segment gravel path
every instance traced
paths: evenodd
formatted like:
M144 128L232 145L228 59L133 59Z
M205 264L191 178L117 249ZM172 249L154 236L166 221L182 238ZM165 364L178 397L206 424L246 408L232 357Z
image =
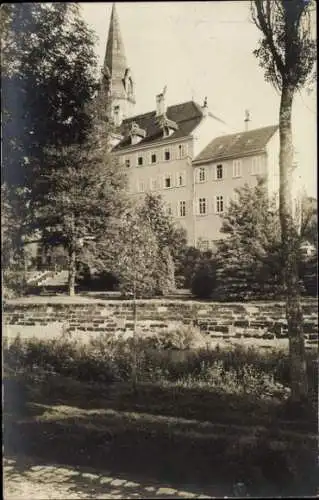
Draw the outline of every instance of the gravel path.
M60 466L34 465L35 461L4 459L3 465L4 475L4 500L45 500L50 499L54 500L65 499L119 499L152 498L156 499L165 498L213 498L207 495L186 491L178 490L174 488L147 482L134 482L121 477L114 477L106 473L102 474L85 472L80 469L73 469Z

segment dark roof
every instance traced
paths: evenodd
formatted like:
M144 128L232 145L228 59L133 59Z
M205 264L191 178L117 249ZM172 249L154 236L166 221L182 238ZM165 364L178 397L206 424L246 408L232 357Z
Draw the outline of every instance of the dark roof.
M147 144L153 142L162 141L185 137L191 134L192 132L202 120L203 114L199 105L192 101L183 103L167 107L166 115L169 119L177 123L178 129L173 134L166 138L163 137L162 131L157 123L155 111L139 115L125 119L122 123L119 132L123 134L124 138L118 145L114 147L113 151L117 151L123 148L131 146L131 142L129 137L125 137L126 132L130 127L133 121L137 123L139 127L146 131L146 137L141 140L138 144L139 145Z
M264 152L266 146L272 136L278 129L278 125L274 125L248 131L240 132L234 134L221 136L214 139L204 148L194 160L194 162L217 161L227 160L226 159L252 155L258 153Z

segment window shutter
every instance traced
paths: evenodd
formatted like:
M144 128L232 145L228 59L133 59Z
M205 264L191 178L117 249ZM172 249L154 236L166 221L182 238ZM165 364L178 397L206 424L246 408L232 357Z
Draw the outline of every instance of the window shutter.
M213 176L212 174L213 180L217 180L217 165L214 165L213 168Z
M217 196L214 196L213 201L213 213L216 214L217 212Z
M180 173L178 171L175 175L176 185L175 183L176 187L180 187L179 180Z

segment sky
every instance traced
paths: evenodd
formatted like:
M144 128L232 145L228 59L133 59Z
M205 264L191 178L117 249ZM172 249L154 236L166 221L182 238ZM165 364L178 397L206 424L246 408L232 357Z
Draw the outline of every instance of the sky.
M154 110L156 95L167 85L166 102L168 106L193 99L201 105L207 96L209 110L222 119L236 131L244 130L245 109L249 109L251 118L250 129L278 123L280 96L269 82L265 82L263 72L253 52L261 35L250 19L250 2L243 0L231 1L159 2L123 2L116 4L128 65L132 72L135 83L136 99L136 114ZM294 145L297 153L299 181L310 196L317 196L317 129L317 98L316 89L309 95L305 90L295 96L293 108L293 123ZM109 2L80 3L83 17L97 35L96 52L101 66L103 62L112 6Z

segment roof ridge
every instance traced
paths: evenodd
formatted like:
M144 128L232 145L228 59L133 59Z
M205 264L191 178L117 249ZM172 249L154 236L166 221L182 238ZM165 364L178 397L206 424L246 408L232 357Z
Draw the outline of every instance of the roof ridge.
M277 125L270 125L246 131L241 131L229 134L222 135L213 138L199 154L194 158L194 162L207 161L208 159L213 160L220 160L228 158L248 155L258 151L263 151L270 140L278 129L280 125L276 124Z
M188 104L193 104L196 109L200 111L200 107L195 101L189 100L191 101L187 101L176 104L173 104L169 106L167 106L167 110L171 108L172 108L180 106L184 106ZM156 111L154 108L154 110L138 114L134 115L135 116L128 117L123 120L123 122L125 122L133 120L134 118L147 116L148 115L152 115L154 112L156 115Z
M226 134L223 136L219 136L222 137L229 137L236 136L240 135L240 136L254 132L267 129L267 128L271 129L272 128L277 128L280 126L277 124L275 125L269 125L252 129L245 131L247 130L242 131L238 131L231 134ZM212 140L219 138L217 137Z

